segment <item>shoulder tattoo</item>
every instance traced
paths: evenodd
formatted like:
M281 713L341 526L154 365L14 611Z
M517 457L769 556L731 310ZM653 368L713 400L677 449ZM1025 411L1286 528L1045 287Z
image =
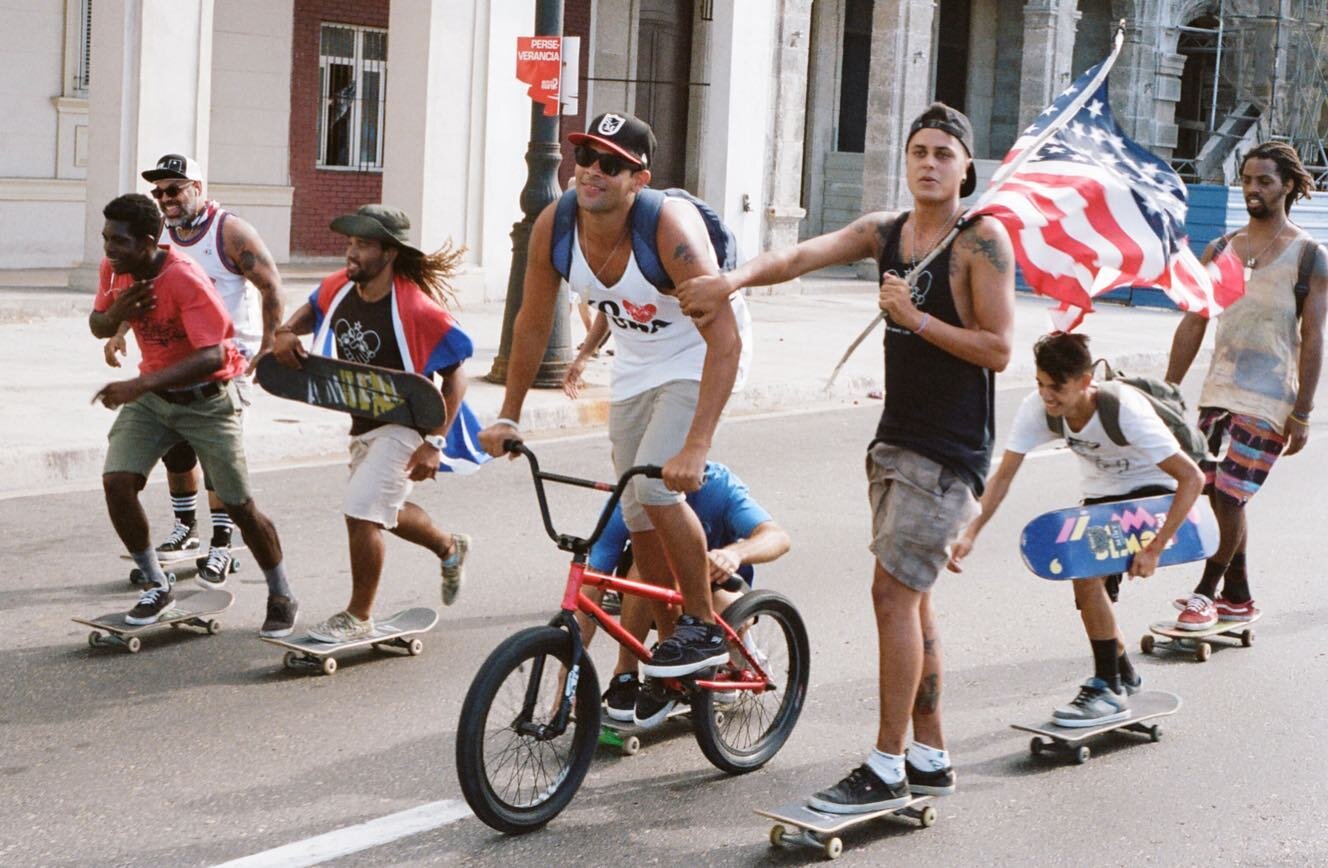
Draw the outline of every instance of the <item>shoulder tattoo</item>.
M980 256L988 260L996 272L1003 274L1009 270L1010 266L1009 257L1001 250L996 237L983 237L979 226L973 226L968 230L961 233L958 239L960 246L971 255Z
M696 260L696 256L687 242L683 241L676 246L673 253L674 260L688 265L693 264Z

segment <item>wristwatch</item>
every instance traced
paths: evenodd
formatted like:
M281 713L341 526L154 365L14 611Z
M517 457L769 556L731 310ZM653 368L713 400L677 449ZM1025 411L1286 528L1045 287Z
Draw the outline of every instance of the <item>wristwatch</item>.
M446 442L444 436L434 434L424 436L423 440L427 444L440 452L443 451Z

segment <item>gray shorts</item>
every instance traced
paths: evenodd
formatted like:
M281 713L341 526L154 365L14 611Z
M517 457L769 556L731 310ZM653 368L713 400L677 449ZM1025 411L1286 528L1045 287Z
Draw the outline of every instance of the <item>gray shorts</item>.
M948 559L948 548L979 511L979 505L969 488L953 472L934 461L910 450L878 442L869 451L866 462L872 518L872 540L869 547L884 570L908 587L920 592L928 592L936 582Z
M699 394L699 382L692 380L674 380L610 405L609 429L615 473L620 476L633 466L652 464L662 466L681 450L693 420ZM637 532L652 530L653 526L642 505L663 506L684 502L685 494L666 489L662 480L637 476L622 494L621 507L624 521L629 530Z

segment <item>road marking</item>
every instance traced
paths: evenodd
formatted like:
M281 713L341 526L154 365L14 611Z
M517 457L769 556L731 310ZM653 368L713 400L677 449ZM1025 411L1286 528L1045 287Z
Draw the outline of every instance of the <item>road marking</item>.
M473 815L463 800L440 800L252 855L224 863L217 868L265 868L269 866L311 866L444 826Z

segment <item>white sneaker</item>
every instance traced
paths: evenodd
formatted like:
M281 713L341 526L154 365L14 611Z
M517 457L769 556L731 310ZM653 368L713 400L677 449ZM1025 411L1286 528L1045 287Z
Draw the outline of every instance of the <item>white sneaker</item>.
M374 623L372 618L361 620L343 610L328 619L309 628L306 633L314 640L326 643L343 643L366 638L374 632Z

